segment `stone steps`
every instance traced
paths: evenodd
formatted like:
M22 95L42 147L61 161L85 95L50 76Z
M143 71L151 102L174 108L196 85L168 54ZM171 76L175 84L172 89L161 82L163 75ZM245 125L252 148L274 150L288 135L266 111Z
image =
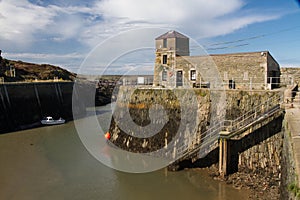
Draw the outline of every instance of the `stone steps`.
M293 102L298 103L300 103L300 92L298 91L297 91L295 96Z
M289 105L295 108L300 108L300 91L297 91L295 97L293 98L292 105Z

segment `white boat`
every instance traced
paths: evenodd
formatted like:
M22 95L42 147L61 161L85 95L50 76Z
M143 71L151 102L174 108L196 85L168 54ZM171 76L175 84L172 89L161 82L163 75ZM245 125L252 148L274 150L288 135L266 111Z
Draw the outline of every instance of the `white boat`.
M57 119L59 120L55 120L50 116L46 117L45 119L41 120L41 123L45 125L53 125L64 124L65 122L65 120L61 118Z

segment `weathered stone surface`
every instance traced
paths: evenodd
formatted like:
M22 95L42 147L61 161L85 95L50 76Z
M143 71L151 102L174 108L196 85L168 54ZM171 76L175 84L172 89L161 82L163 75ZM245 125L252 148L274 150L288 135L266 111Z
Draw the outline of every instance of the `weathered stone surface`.
M293 115L293 111L289 112L288 110L285 117L285 118L283 122L283 131L284 135L283 144L283 149L281 163L282 169L281 167L281 171L282 177L281 175L280 199L286 199L293 200L300 199L295 195L299 195L299 186L298 184L299 174L297 174L296 153L296 149L293 136L297 139L294 134L298 135L298 130L296 127L296 131L292 129L292 125L297 127L298 121L297 119L293 119ZM296 186L294 191L290 190L292 185ZM292 114L292 116L287 116L291 114Z
M279 118L266 128L262 128L256 134L258 139L254 140L249 137L242 141L238 142L236 147L232 150L237 152L237 158L238 172L227 177L228 183L232 183L236 188L245 187L252 189L253 199L259 198L261 192L269 192L271 195L266 195L264 199L278 199L282 164L281 165L283 134L280 130L282 118ZM180 103L169 93L172 91L165 89L158 89L154 90L140 89L132 95L125 87L120 93L119 99L130 99L129 109L135 123L141 126L149 123L149 106L155 104L163 104L165 109L169 109L168 113L173 113L169 110L174 110L175 118L180 114L179 109ZM280 96L280 92L270 91L252 91L226 90L226 113L225 118L231 120L236 118L256 108L261 108L262 103L266 102L272 98L276 99ZM111 141L120 147L129 151L136 152L149 152L161 148L171 140L177 130L169 127L168 132L157 137L156 140L144 138L137 140L123 132L113 120L111 130L114 139ZM193 89L194 93L197 97L197 113L189 109L190 115L197 115L196 120L198 128L197 132L203 132L210 127L210 119L212 115L213 107L211 100L211 95L209 90L201 89ZM217 162L218 150L217 148L213 154L209 154L206 158L199 160L192 158L174 164L169 167L170 170L177 170L186 167L205 167ZM177 91L183 93L185 104L188 104L191 93L186 92L182 89ZM127 105L121 102L116 106L124 109ZM188 129L179 137L183 137L190 134ZM278 130L279 134L272 133ZM273 105L279 102L274 101ZM163 123L163 120L156 123ZM270 103L271 108L273 103Z
M136 89L128 87L123 87L119 93L117 102L110 129L112 136L112 142L123 149L134 152L152 152L167 146L170 142L174 142L175 136L179 136L179 138L188 138L195 130L202 131L206 130L208 118L209 118L209 93L206 91L171 90L165 89L161 90L153 89ZM149 129L145 128L151 123L160 128L159 130ZM154 132L152 133L142 131L149 130ZM180 140L175 142L180 144Z
M281 68L281 75L283 84L293 84L291 83L299 84L300 82L300 68L294 67L296 68Z
M162 85L168 87L175 87L177 79L177 72L182 70L183 80L183 86L188 87L193 87L194 84L198 84L206 82L210 82L210 87L213 88L217 85L221 86L222 82L226 88L248 89L263 90L270 88L268 84L272 82L272 88L278 87L280 80L280 72L279 65L268 51L261 52L237 53L233 54L222 54L191 56L176 56L168 51L162 52L161 51L156 53L155 67L154 72L154 83L157 85ZM163 55L167 55L169 60L164 65L161 58ZM196 75L192 80L191 73L192 69L196 71ZM164 70L166 73L165 79L162 78ZM234 84L230 86L230 82L234 82Z
M271 98L280 95L276 92L256 91L240 91L236 90L226 91L226 108L223 112L216 109L218 102L211 101L212 95L209 89L176 89L172 90L168 89L141 89L129 87L122 87L119 93L115 111L112 121L110 129L114 143L120 147L133 152L151 152L163 147L174 139L175 134L184 141L188 138L193 139L193 135L197 132L203 132L212 126L216 119L235 119L259 106L263 103ZM151 112L161 115L151 122L161 126L161 132L155 135L148 133L139 133L133 129L134 125L143 128L150 124L151 120L150 116ZM184 127L179 128L180 124L184 124ZM177 141L178 146L183 144ZM165 113L161 113L162 107ZM125 115L127 111L131 115ZM183 116L191 116L189 117L181 117ZM196 130L192 129L196 126ZM124 125L127 127L122 127Z

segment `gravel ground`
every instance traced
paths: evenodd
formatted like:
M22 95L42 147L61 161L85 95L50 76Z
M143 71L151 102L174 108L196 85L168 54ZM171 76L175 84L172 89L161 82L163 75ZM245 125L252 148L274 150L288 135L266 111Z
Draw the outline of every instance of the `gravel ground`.
M278 174L271 174L265 175L267 174L263 171L258 171L254 172L246 169L241 169L240 171L225 177L225 178L220 177L218 172L218 168L215 164L209 168L209 170L210 176L217 180L224 181L228 184L230 184L235 188L240 189L245 188L251 190L250 194L249 199L270 200L278 200L280 197L279 189L280 185L280 180L278 176Z

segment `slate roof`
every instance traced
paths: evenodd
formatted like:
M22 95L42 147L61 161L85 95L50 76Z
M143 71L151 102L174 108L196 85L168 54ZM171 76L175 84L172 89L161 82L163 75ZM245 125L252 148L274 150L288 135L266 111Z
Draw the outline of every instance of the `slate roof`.
M174 30L170 31L168 31L168 32L156 38L156 40L171 38L183 38L187 39L189 38L184 35Z

